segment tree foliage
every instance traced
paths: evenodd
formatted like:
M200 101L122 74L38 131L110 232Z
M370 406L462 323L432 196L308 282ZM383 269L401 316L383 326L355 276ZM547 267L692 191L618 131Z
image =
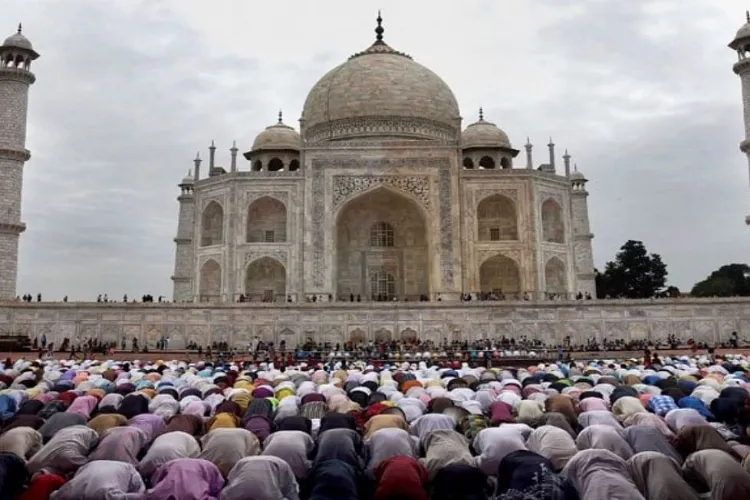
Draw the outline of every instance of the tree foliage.
M750 296L750 267L746 264L735 264L726 265L721 267L704 280L695 284L690 294L699 297L718 297L741 296Z
M603 273L596 271L596 286L598 298L625 298L636 299L651 298L657 296L666 285L667 269L659 254L649 254L641 241L628 240L621 248L614 261L607 262Z

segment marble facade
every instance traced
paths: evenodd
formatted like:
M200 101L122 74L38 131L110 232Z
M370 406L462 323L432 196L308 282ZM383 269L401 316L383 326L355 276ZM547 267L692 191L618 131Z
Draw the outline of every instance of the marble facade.
M692 299L517 302L346 303L264 304L227 304L221 305L117 303L0 303L0 335L28 335L33 338L45 334L48 340L59 346L65 336L71 339L91 337L120 344L124 336L129 346L133 336L152 347L162 336L170 339L170 348L178 349L193 341L205 345L218 340L243 348L254 336L277 343L284 339L290 348L310 338L325 342L338 343L350 340L357 342L414 337L436 341L449 340L466 340L504 336L518 338L524 336L551 344L570 336L575 344L592 337L599 339L666 339L669 334L711 343L728 340L731 333L736 330L741 338L750 338L750 298L729 298L725 299Z

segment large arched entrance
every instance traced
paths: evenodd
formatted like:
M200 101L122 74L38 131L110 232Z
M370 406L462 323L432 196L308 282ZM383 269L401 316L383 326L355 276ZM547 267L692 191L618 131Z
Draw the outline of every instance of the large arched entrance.
M286 268L278 261L269 257L262 257L249 264L246 271L245 284L245 294L251 301L260 302L284 302L286 293Z
M486 260L480 267L480 288L482 293L489 294L493 294L499 298L515 299L520 297L522 291L521 286L520 272L517 264L511 259L503 255L496 255Z
M219 302L221 298L221 267L215 260L210 259L201 266L199 281L199 300L202 302Z
M385 188L379 188L349 201L338 213L336 231L336 274L337 295L345 300L351 296L360 296L365 300L419 300L420 296L429 294L429 261L426 222L421 208L409 198Z

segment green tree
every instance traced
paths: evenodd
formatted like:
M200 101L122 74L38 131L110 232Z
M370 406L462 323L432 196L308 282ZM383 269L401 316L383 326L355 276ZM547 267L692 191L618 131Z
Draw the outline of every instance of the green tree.
M597 271L596 277L597 297L641 299L654 297L665 287L667 272L666 265L658 254L649 254L641 241L628 240L621 248L614 261L607 262L603 273Z
M746 264L735 264L726 265L721 267L704 280L695 284L690 294L699 297L718 297L741 296L750 296L750 267Z

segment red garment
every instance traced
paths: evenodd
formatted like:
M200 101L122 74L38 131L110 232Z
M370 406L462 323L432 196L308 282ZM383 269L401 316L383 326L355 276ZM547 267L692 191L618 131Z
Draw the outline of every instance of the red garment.
M514 418L512 414L512 407L508 404L502 401L495 401L490 406L490 422L492 426L498 426L503 423L510 423L514 422Z
M372 500L428 500L428 495L426 489L428 478L427 470L415 459L411 457L399 456L382 461L378 464L375 470L377 486Z
M62 487L66 482L64 478L55 474L42 474L37 476L33 479L28 487L18 498L18 500L48 500L52 493Z
M58 399L64 403L66 407L69 407L73 401L74 400L78 397L77 393L71 390L72 391L66 391L59 394Z

